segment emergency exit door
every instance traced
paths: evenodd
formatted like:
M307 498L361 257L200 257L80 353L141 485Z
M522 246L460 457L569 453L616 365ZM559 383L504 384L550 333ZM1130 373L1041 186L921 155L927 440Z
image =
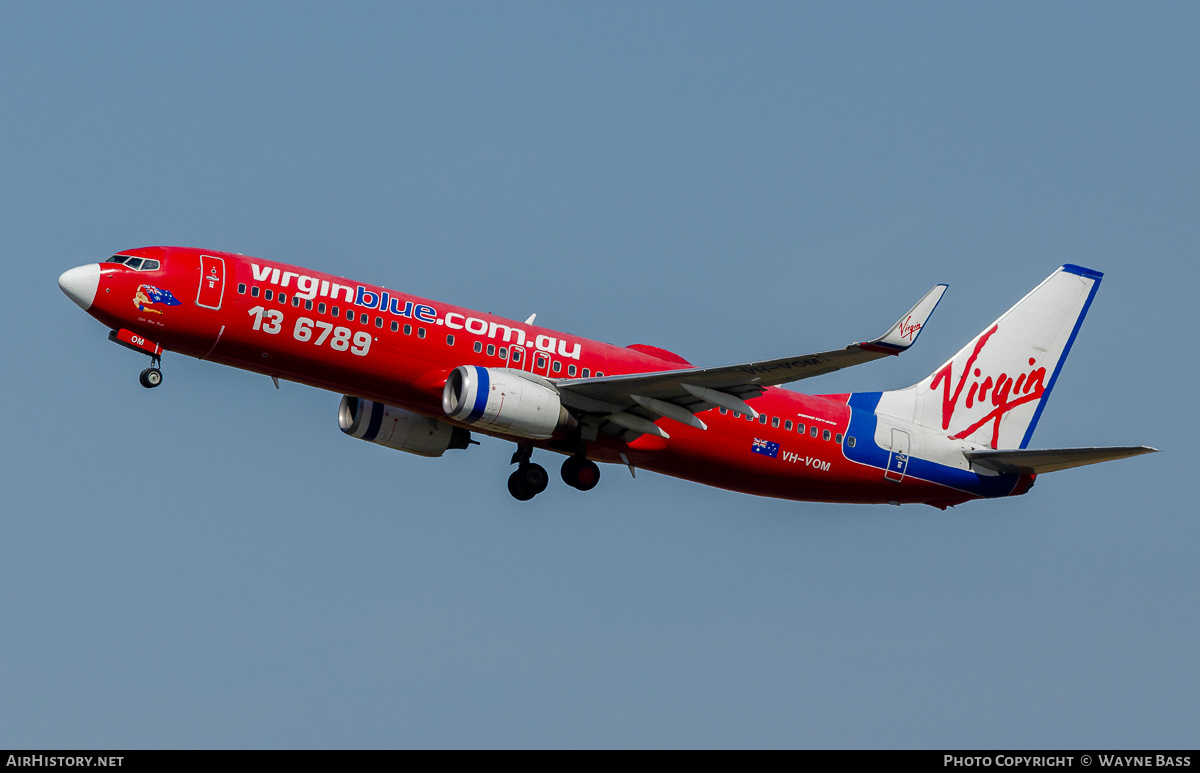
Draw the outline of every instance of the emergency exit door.
M888 461L888 467L885 473L887 479L896 482L901 482L904 477L909 457L910 438L908 432L894 428L890 431L892 436L891 451Z
M225 266L222 258L202 255L200 259L201 269L200 283L196 300L196 304L201 307L215 310L219 310L222 302L225 274Z

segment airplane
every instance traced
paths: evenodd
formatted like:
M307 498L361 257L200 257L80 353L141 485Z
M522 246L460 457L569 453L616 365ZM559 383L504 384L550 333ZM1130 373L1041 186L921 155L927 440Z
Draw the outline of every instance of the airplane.
M307 269L233 253L176 247L145 247L64 271L57 283L70 299L110 329L109 340L152 358L138 378L147 389L162 384L161 356L166 350L262 374L342 394L337 424L349 436L428 458L471 446L474 432L516 443L507 490L516 500L527 501L548 488L549 474L531 458L536 449L565 455L560 477L575 490L590 491L600 480L600 463L643 469L737 492L791 500L846 503L922 503L943 509L969 501L1026 494L1043 473L1157 451L1147 446L1030 449L1029 442L1103 276L1099 271L1064 264L925 379L905 389L810 396L780 386L901 353L913 346L948 286L937 284L881 336L838 349L719 367L698 367L668 350L648 345L617 346L538 326L533 315L521 322Z

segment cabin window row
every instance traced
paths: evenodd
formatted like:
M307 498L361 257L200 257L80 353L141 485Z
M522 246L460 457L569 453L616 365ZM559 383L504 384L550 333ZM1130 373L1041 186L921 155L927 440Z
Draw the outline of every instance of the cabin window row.
M239 283L236 290L240 294L248 294L255 298L261 297L267 301L276 301L283 305L287 305L289 296L285 293L253 286L247 287L247 283ZM486 347L488 356L498 356L503 360L516 364L522 363L522 351L514 348L510 353L507 347L487 343ZM315 305L316 313L324 315L328 312L331 316L340 318L342 314L341 308L336 305L329 306L324 302L318 301ZM296 308L300 308L302 303L305 310L314 311L314 302L291 295L291 305ZM536 369L546 369L548 358L540 352L536 354ZM550 363L550 371L557 374L562 372L563 364L556 360ZM576 364L568 364L565 371L569 377L575 377L578 372ZM363 325L369 325L371 321L371 314L359 313L359 322ZM385 321L383 317L377 315L374 319L375 328L384 328ZM400 332L402 324L394 319L390 324L391 332ZM345 318L349 321L354 321L356 312L352 309L346 309ZM407 336L413 334L413 325L403 324L403 334ZM475 353L481 353L485 347L482 341L475 341L474 346ZM445 343L452 347L455 343L455 334L447 334ZM418 326L416 335L421 339L426 338L426 329ZM587 378L591 376L590 368L582 368L582 377ZM597 371L594 376L603 377L603 372Z
M780 428L782 423L783 430L790 432L794 429L799 434L808 434L815 439L819 437L827 441L832 440L840 444L843 440L843 433L834 433L830 430L821 428L815 425L806 425L801 422L794 422L789 419L782 420L777 416L772 417L762 413L758 414L758 422L763 425L769 424L774 428ZM754 417L749 414L742 414L738 412L730 411L724 408L719 408L720 413L724 415L728 414L736 418L744 418L748 421L754 422ZM848 447L854 447L856 443L854 436L849 436L845 438Z
M498 346L492 343L485 344L477 339L473 345L474 352L480 354L486 352L487 357L497 357L503 361L508 361L514 364L521 364L523 356L520 348L514 348L510 351L507 346ZM535 368L539 370L545 369L549 360L543 353L536 353ZM560 361L555 360L549 362L551 372L557 374L563 372L563 365ZM575 377L580 371L575 364L569 363L566 367L566 373L568 377ZM582 368L582 377L586 378L591 376L590 368ZM597 370L596 377L602 377L603 373ZM452 335L447 337L452 340Z
M336 318L340 318L344 315L339 305L328 305L322 301L315 304L312 300L303 300L293 295L291 299L291 305L296 308L300 308L302 304L304 309L323 315L327 313ZM246 283L239 283L236 290L240 295L249 292L250 297L259 298L269 301L275 300L283 305L287 305L288 297L286 293L274 291L270 289L263 290L257 286L247 287ZM359 324L366 325L372 324L371 314L357 313ZM353 309L345 309L344 318L351 322L355 321L356 313ZM386 321L380 316L375 316L373 322L376 328L383 329ZM416 327L417 338L424 339L428 333L425 327ZM401 326L398 321L393 320L390 325L391 332L400 332ZM404 335L413 335L413 325L407 324L402 326ZM454 336L450 334L447 338L447 345L454 345Z

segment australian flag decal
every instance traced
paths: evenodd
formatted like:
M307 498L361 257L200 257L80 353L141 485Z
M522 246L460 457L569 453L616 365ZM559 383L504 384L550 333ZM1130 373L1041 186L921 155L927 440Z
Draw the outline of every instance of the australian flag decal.
M152 285L142 285L138 288L147 295L150 303L159 304L159 303L171 306L176 306L181 304L169 291L161 289Z
M773 458L777 458L780 450L780 444L775 442L755 438L752 443L751 452L767 456Z

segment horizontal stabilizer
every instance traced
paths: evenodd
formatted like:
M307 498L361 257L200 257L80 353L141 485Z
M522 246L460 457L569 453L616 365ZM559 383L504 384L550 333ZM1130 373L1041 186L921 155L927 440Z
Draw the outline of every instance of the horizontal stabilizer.
M1157 452L1157 449L1145 446L1126 447L1104 447L1045 449L1023 449L966 451L965 455L974 467L987 469L1000 473L1038 474L1077 467L1149 453Z

